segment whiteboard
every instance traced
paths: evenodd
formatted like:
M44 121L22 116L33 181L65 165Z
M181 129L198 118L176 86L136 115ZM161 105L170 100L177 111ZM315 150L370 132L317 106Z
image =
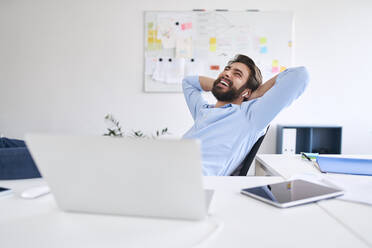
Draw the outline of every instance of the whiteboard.
M144 92L182 92L182 77L190 75L201 75L216 78L228 62L237 54L243 54L252 58L260 69L265 81L292 65L293 49L293 12L287 12L218 11L146 11L145 15L144 78Z

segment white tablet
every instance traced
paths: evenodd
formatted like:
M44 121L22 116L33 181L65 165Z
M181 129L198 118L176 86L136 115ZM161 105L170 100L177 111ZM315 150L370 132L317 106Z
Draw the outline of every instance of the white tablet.
M273 205L280 208L285 208L317 201L329 198L340 196L344 194L344 191L338 189L320 185L303 180L293 180L284 182L266 185L257 187L242 189L241 193Z

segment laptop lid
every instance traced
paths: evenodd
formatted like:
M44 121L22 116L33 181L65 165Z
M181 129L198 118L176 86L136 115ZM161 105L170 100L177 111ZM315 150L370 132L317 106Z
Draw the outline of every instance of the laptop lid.
M42 175L49 185L59 207L67 211L80 211L94 213L177 218L198 220L206 217L207 211L202 180L200 145L197 140L159 140L128 138L116 138L101 136L76 136L31 134L26 136L26 143Z

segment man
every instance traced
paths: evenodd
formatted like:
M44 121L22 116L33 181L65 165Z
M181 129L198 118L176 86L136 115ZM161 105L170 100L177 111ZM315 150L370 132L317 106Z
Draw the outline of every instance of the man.
M303 67L290 68L278 74L263 84L260 71L251 58L244 55L237 55L221 72L216 80L201 76L186 77L183 81L183 89L185 98L194 121L194 125L184 134L183 138L196 138L201 140L203 167L203 175L209 175L228 176L238 167L257 140L264 134L268 125L283 108L289 105L303 93L309 81L307 70ZM208 104L201 95L202 91L211 91L217 100L215 105Z

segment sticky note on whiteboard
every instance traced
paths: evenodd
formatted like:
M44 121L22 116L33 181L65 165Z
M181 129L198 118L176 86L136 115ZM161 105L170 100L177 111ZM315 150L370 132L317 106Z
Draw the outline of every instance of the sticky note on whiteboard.
M210 45L210 50L209 48L210 52L216 52L217 48L218 47L214 44L215 45Z
M213 38L210 38L209 47L209 51L212 52L216 52L217 48L217 46L216 41L217 41L215 37L211 37Z
M273 60L272 65L272 73L279 73L280 71L279 63L278 60Z
M259 42L261 45L268 43L267 42L267 38L265 37L260 37Z
M279 68L280 67L272 67L272 73L278 73L280 71Z
M190 22L186 23L183 23L181 26L181 30L187 30L192 28L192 23Z
M260 53L263 54L267 53L267 48L268 47L264 46L260 48Z
M148 36L150 37L154 37L155 35L155 30L151 29L149 29L148 32Z

